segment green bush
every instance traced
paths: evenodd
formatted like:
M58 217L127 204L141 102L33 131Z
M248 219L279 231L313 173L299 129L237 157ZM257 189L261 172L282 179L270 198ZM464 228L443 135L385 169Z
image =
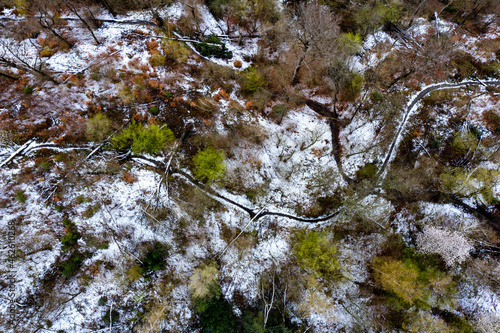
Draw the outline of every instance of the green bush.
M139 123L132 121L132 123L124 129L121 133L114 136L110 141L115 149L131 149L133 153L139 154L143 153L152 154L157 154L164 148L166 144L174 139L173 132L168 127L164 126L161 127L155 124L148 125L146 127Z
M92 202L91 201L91 199L86 197L82 195L78 195L80 196L77 196L75 200L77 204L86 203Z
M27 198L23 190L17 190L15 193L15 197L19 202L24 203L27 199Z
M375 258L372 263L373 274L375 282L379 285L387 292L386 297L386 301L390 307L396 310L407 309L413 306L422 309L440 308L441 307L446 308L455 305L456 288L455 283L450 275L445 272L446 268L443 260L436 255L429 255L420 253L411 248L406 248L402 251L404 256L400 259L385 256Z
M339 41L341 45L341 46L345 51L347 53L352 55L358 53L362 48L362 38L360 35L349 32L350 33L344 33L339 36Z
M50 170L50 169L52 165L51 161L47 160L43 160L45 161L40 162L39 166L42 170L46 171Z
M370 94L370 98L373 103L378 103L382 101L383 101L383 96L381 92L375 91Z
M88 206L86 210L82 213L83 217L87 219L90 218L96 214L99 210L101 206L98 202L97 204Z
M29 85L28 85L24 87L23 90L25 94L31 94L33 91L34 87Z
M358 170L356 172L356 177L358 180L371 179L376 175L378 171L378 167L373 163L367 163Z
M164 55L157 53L151 55L150 60L151 65L155 67L162 66L166 64L166 58Z
M109 327L111 323L111 326L119 320L119 315L118 311L114 310L110 311L111 310L107 310L105 314L104 314L102 318L106 326Z
M231 59L233 56L232 52L227 49L224 43L221 42L219 38L214 35L212 35L207 38L201 43L195 43L195 47L200 53L202 55L206 57L212 57L224 59Z
M241 89L242 93L246 95L250 95L263 88L267 86L267 82L261 77L256 68L250 67L243 71L243 75L241 85Z
M108 299L107 296L103 296L99 298L98 303L99 306L103 306L107 303Z
M67 278L69 278L73 276L78 272L82 265L84 258L84 257L81 253L77 252L75 252L70 256L68 260L67 260L61 264L62 272L63 276Z
M193 160L195 168L194 170L194 174L197 179L208 183L212 183L219 178L225 174L226 170L225 163L224 164L225 157L224 153L211 147L208 147L203 150L199 150L197 154L194 156Z
M232 306L226 301L220 298L211 302L203 313L200 314L199 319L204 332L220 333L235 332L236 324L240 319L234 314L232 310Z
M190 278L189 288L191 292L191 297L193 301L196 311L202 313L206 311L212 302L213 302L220 298L221 290L219 280L219 271L215 264L213 263L209 265L204 264L200 267L195 269Z
M152 115L157 115L159 112L158 108L154 106L151 106L149 110Z
M94 117L90 118L87 120L85 132L87 140L97 142L102 142L106 138L110 131L112 123L110 119L105 115L101 113L97 113Z
M141 268L147 271L157 271L163 268L165 263L165 258L167 257L170 247L164 244L157 242L146 254L142 261Z
M168 99L172 98L173 96L173 95L170 91L166 90L168 91L165 91L164 96Z
M277 120L278 124L281 124L282 121L288 110L289 109L285 106L287 105L280 104L275 106L274 106L272 110L273 112L273 117Z
M361 92L364 81L363 77L360 74L356 73L352 73L351 77L350 78L342 88L343 98L348 101L352 101L356 99L359 95Z
M77 245L77 241L81 238L81 234L78 231L75 224L68 219L63 219L63 223L67 231L66 230L66 235L64 235L61 239L62 246L62 250L66 252L67 251L73 248Z
M311 273L316 277L335 278L339 277L340 271L340 265L337 256L337 250L332 241L324 233L311 230L301 231L296 235L293 246L293 248L298 262L301 268Z

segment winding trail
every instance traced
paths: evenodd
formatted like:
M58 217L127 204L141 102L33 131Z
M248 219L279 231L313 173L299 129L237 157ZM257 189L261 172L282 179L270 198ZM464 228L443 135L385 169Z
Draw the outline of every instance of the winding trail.
M198 181L186 172L177 168L170 166L170 175L180 175L186 179L195 186L219 200L230 204L244 211L249 214L250 218L256 221L266 216L278 216L305 223L316 223L328 221L339 214L341 210L335 212L325 216L316 218L305 218L285 213L264 210L258 213L259 209L257 208L251 208L241 204L219 193L210 187ZM131 159L141 160L153 165L164 173L166 165L163 162L151 159L138 155L132 155Z
M158 169L163 175L167 170L172 175L178 175L186 179L192 184L218 200L227 203L244 211L249 215L251 219L257 220L266 216L274 216L281 217L305 223L317 223L327 221L338 215L341 211L340 209L333 213L322 217L308 219L290 214L265 210L258 212L258 209L249 207L235 201L219 193L210 187L194 179L191 175L184 171L168 165L163 162L145 157L140 155L132 155L128 158L144 162ZM416 106L425 96L433 91L445 89L451 89L469 85L495 86L500 85L500 80L478 81L467 80L457 83L443 83L431 85L426 87L416 95L408 102L406 111L395 137L391 144L377 177L379 177L384 174L393 157L393 152L398 146L401 140L402 133L405 129L409 117ZM57 150L74 149L82 149L93 150L93 147L87 146L70 146L62 147L55 144L36 144L32 146L33 141L29 141L22 146L8 158L0 163L0 168L13 161L15 157L28 154L31 151L44 148ZM318 113L329 118L329 124L332 131L333 138L338 140L339 124L339 120L336 114L328 109L325 105L308 99L306 105ZM336 163L341 167L338 142L332 142ZM342 172L342 176L347 182L352 184L354 180L350 178ZM458 198L459 204L463 204Z
M384 175L387 167L393 158L393 152L399 145L401 141L401 136L406 127L409 116L410 116L418 103L428 94L434 91L446 89L452 89L464 86L473 85L493 86L500 85L500 80L490 80L486 81L474 80L467 80L462 82L454 83L442 83L430 85L426 87L416 95L411 98L407 105L407 108L405 114L394 139L392 142L388 152L380 169L376 176L378 178ZM381 180L385 179L383 176Z

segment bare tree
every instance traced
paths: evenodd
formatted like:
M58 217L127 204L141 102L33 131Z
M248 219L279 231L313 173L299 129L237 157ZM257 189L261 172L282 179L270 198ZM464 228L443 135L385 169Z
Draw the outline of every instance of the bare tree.
M40 52L42 48L30 39L18 41L6 38L0 38L0 65L20 70L33 72L51 81L56 82L55 78L50 73L46 67L45 63L40 55Z
M339 30L337 19L332 15L327 7L321 5L315 2L301 4L291 11L287 23L286 21L288 33L285 38L290 43L291 50L297 54L297 59L295 64L291 82L293 84L298 83L298 73L303 66L320 58L331 57L335 52Z
M451 266L456 263L460 263L467 259L470 252L473 248L468 239L461 234L457 232L441 229L431 226L426 226L423 233L419 234L417 238L417 243L420 250L425 253L435 253L440 255L446 263L447 266Z
M61 7L59 3L42 1L37 1L34 5L34 9L37 13L37 17L39 25L50 32L59 39L63 42L70 48L74 46L74 43L71 42L60 33L56 28L61 21L59 18L59 14Z
M91 23L82 16L79 12L78 7L80 7L85 4L83 2L79 1L62 0L62 4L67 7L70 11L78 17L78 18L89 31L97 45L101 44L100 43L100 42L95 35L92 26L91 28ZM87 9L91 17L93 16L89 9Z

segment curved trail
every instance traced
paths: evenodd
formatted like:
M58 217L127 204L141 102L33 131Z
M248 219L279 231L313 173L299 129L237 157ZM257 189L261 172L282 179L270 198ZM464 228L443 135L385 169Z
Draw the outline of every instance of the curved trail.
M267 210L257 213L258 209L250 208L239 203L219 193L213 189L198 181L187 173L179 169L170 166L170 174L175 175L179 175L187 179L191 183L203 191L220 200L235 206L249 214L250 218L255 220L255 221L266 216L275 216L282 217L305 223L318 223L327 221L339 214L340 210L323 217L309 219L285 213L268 211ZM143 156L133 155L131 158L145 161L152 164L157 168L164 172L165 166L162 162L150 159Z
M500 85L500 80L478 81L466 80L468 81L464 81L456 83L441 83L428 86L421 91L411 99L407 106L405 114L394 139L391 144L383 163L377 175L378 178L384 173L387 166L392 159L392 154L395 149L399 145L402 132L405 130L408 118L417 104L419 102L428 94L434 91L438 90L447 89L451 89L469 85L476 85L493 86Z
M169 168L171 175L180 175L186 179L201 190L219 200L232 205L246 212L252 219L257 220L266 216L278 216L305 223L316 223L328 221L339 214L340 210L323 217L309 219L285 213L268 211L266 210L256 213L257 209L248 207L237 202L223 195L206 185L198 181L187 173L179 169L170 166ZM409 117L415 107L425 96L433 91L445 89L451 89L469 85L476 85L493 86L500 85L500 80L480 81L473 81L470 80L457 83L442 83L429 86L425 88L412 98L407 105L407 109L394 139L391 144L380 170L377 176L382 175L389 164L391 160L393 151L395 150L400 142L400 138L406 126ZM78 146L61 147L55 144L40 144L30 148L30 144L25 144L9 158L1 163L0 167L5 165L12 161L16 156L25 155L31 151L42 148L55 149L90 149L90 147ZM138 155L134 155L129 158L140 160L147 162L164 173L168 167L162 162ZM312 108L315 109L320 106L327 111L327 107L318 103ZM329 113L324 115L332 118L332 114ZM332 123L337 119L331 119Z

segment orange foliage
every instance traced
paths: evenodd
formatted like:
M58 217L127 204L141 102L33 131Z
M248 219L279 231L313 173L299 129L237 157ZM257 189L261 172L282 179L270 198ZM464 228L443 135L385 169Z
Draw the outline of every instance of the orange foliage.
M229 94L222 89L220 89L219 92L219 94L223 99L228 100L229 100L230 96Z
M135 113L132 117L133 120L139 123L139 122L142 123L146 118L147 117L139 113Z
M159 81L155 80L148 80L147 82L148 86L149 86L154 89L159 89L160 85Z
M134 176L129 173L124 173L121 179L127 183L131 184L137 181L137 177Z
M147 43L147 50L149 51L156 50L158 48L159 44L157 41L153 40L148 42Z

